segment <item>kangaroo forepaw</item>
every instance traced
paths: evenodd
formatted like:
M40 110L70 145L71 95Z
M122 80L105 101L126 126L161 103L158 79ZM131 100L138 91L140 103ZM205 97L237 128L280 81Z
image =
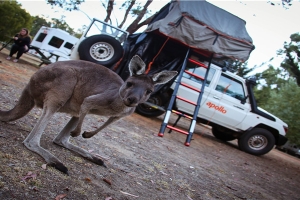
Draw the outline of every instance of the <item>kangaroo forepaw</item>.
M75 130L70 132L72 133L70 134L72 137L76 137L80 135L80 131L77 131Z
M82 135L83 138L90 138L95 135L94 134L93 132L87 132L85 131Z
M59 162L54 162L56 163L51 163L47 165L51 166L60 171L63 173L66 173L64 174L69 175L68 170L63 164Z

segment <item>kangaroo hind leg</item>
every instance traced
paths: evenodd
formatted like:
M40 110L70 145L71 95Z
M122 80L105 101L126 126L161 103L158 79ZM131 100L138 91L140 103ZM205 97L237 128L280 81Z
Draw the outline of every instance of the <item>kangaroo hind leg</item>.
M57 103L51 102L45 102L44 105L42 114L37 123L32 130L25 140L23 142L26 147L30 150L38 154L42 157L44 158L48 165L52 166L62 172L68 174L68 170L63 164L61 161L48 151L40 146L40 140L43 133L49 121L54 114L56 112L60 109L61 105Z

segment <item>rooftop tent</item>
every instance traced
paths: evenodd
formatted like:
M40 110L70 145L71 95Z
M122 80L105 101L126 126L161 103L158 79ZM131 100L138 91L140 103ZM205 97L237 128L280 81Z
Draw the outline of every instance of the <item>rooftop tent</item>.
M161 10L165 13L163 17L151 23L145 31L148 32L158 31L164 35L179 41L192 48L211 52L216 54L219 56L223 56L244 61L248 59L251 52L254 48L251 38L247 32L245 25L247 25L245 21L230 13L205 1L194 1L172 0L168 7ZM166 13L166 8L169 11Z

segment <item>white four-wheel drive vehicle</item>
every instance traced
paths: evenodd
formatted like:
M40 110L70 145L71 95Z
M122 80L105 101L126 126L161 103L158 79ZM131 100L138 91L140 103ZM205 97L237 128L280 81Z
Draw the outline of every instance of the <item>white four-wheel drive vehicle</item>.
M285 137L288 125L280 119L257 106L253 92L253 87L256 83L255 76L246 80L238 76L215 64L211 63L201 103L200 109L198 113L198 120L203 123L212 126L212 132L215 137L223 141L228 141L238 139L239 148L244 151L256 155L261 155L269 152L276 145L283 145L286 141ZM200 89L203 81L192 76L189 73L195 74L203 78L207 69L195 66L198 64L189 63L183 76L181 82ZM185 98L192 102L197 101L198 93L184 86L180 86L177 95ZM194 110L194 106L177 98L176 103L176 109L184 113L193 114ZM206 63L200 55L200 59L196 56L192 56L193 60L198 60L203 63ZM175 84L170 88L173 89Z
M126 67L133 55L139 55L147 65L146 73L151 74L164 70L174 70L181 71L187 57L210 66L200 105L200 109L197 115L197 121L210 125L214 136L220 140L227 141L238 139L239 148L244 151L256 155L261 155L267 153L276 145L284 145L287 140L285 136L288 126L283 121L271 114L257 107L252 87L257 83L254 78L246 80L226 70L226 66L222 60L235 59L246 61L254 48L252 41L245 28L245 21L205 1L187 1L173 0L161 9L156 15L143 33L129 35L124 31L99 20L94 19L81 38L74 46L70 58L77 60L85 60L101 64L113 70L125 79L130 75ZM140 104L135 111L145 116L157 116L163 114L168 106L175 86L175 81L156 88L149 100L146 104ZM200 67L193 63L189 63L180 81L196 88L201 88L202 80L189 74L192 73L204 77L206 69ZM194 106L177 98L173 108L183 113L192 114L195 110ZM196 101L199 93L186 87L180 86L177 94L191 101Z

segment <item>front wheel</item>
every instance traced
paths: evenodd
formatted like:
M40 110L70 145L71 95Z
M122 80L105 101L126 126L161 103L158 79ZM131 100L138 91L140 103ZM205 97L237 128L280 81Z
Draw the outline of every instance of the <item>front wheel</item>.
M269 131L265 129L261 128L255 128L245 133L238 139L238 143L239 147L241 150L253 155L262 155L267 153L272 150L275 144L275 139L272 133Z

